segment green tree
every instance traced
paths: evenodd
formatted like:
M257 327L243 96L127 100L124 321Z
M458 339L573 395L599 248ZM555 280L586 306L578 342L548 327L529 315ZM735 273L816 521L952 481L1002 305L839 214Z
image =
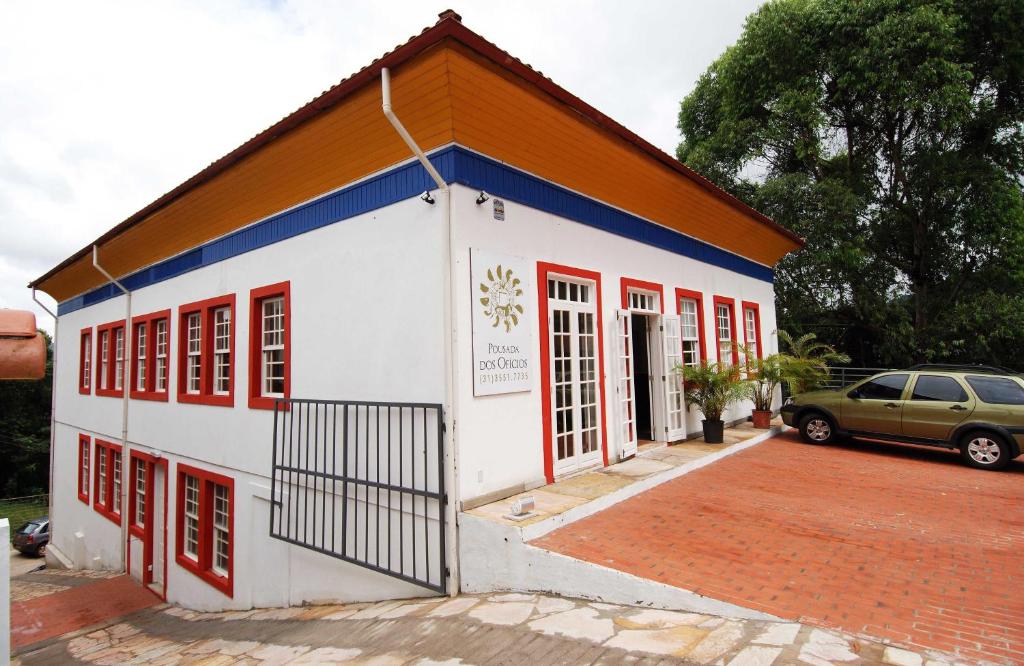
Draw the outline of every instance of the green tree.
M1024 38L1024 4L1018 0L774 0L748 17L742 37L713 63L681 106L678 158L807 239L806 248L781 260L776 281L780 326L801 334L812 329L825 341L849 352L859 363L893 365L926 360L1000 363L1024 367L1021 320L1024 312Z
M0 381L0 497L22 496L48 492L49 466L51 389L52 385L52 341L45 331L39 330L45 339L47 355L46 371L43 379L30 381Z

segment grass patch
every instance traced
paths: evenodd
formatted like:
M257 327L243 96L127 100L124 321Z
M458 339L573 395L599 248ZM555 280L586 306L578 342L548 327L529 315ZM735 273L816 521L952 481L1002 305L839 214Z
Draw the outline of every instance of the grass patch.
M48 496L42 495L29 497L0 500L0 519L9 518L12 540L16 530L29 520L46 516L48 512Z

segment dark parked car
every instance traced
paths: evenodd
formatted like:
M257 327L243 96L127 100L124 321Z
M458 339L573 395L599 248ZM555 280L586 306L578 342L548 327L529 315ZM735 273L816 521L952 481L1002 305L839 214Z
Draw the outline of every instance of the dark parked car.
M49 517L42 517L27 522L18 529L14 537L13 544L16 549L25 554L36 556L41 556L45 554L45 550L49 540Z

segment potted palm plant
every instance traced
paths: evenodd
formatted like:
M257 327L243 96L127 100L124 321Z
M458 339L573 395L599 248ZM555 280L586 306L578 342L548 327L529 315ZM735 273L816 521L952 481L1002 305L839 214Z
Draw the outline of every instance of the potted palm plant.
M676 366L676 371L682 374L684 390L687 402L697 407L704 417L702 421L705 443L721 443L724 439L724 423L721 416L728 406L747 397L748 391L745 381L741 380L735 368L725 364L704 362L695 366Z
M754 404L752 415L753 427L761 429L769 429L772 416L772 405L776 390L785 378L783 370L785 360L782 354L773 354L761 359L751 359L750 364L752 380L747 384L748 396Z
M797 394L816 389L829 376L830 366L846 364L850 362L850 357L827 344L817 340L815 333L808 333L794 339L786 330L778 330L779 343L786 349L780 356L783 376L792 394Z

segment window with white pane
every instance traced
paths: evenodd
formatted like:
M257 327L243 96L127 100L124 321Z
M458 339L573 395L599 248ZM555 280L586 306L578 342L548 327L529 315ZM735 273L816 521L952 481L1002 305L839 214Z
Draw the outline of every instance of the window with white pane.
M213 484L213 524L212 528L213 538L213 556L212 567L215 572L223 576L228 576L230 560L230 510L229 489L225 486L218 484Z
M141 323L136 326L136 391L147 391L147 323Z
M120 390L123 388L125 343L124 332L124 328L120 327L115 330L115 343L114 386L115 390Z
M134 464L134 492L133 497L134 501L133 516L135 525L141 527L145 526L146 504L147 465L146 461L139 458L133 458Z
M197 312L192 312L187 317L186 391L191 394L199 394L201 390L201 374L202 354L201 337L202 333L201 314Z
M214 309L214 360L213 393L220 395L226 395L230 392L231 348L231 309L227 307Z
M155 326L156 343L155 348L155 390L158 392L165 392L167 388L168 354L168 323L166 319L161 319L156 321Z
M184 478L185 487L183 507L184 515L183 548L185 555L194 560L198 560L199 550L199 510L200 482L198 478L185 473Z
M627 289L627 302L629 310L638 312L656 314L660 313L660 298L658 294L654 292L645 291L634 289Z
M122 454L118 451L111 451L111 461L113 482L112 489L112 512L116 514L121 514L122 499L121 495L122 491Z
M720 303L716 305L716 322L718 345L718 359L720 363L728 365L734 364L734 358L733 353L734 345L732 337L732 308L726 304Z
M753 308L744 308L745 344L751 359L756 359L760 358L760 350L758 347L758 335L759 319L757 310Z
M90 390L91 386L92 354L92 337L91 332L82 333L80 354L81 358L80 364L81 368L80 373L80 389L86 392Z
M109 388L109 330L105 330L100 333L100 381L99 388Z
M701 361L700 352L700 336L698 303L696 299L684 297L680 299L680 308L681 340L683 356L683 365L690 367L699 366Z
M80 499L88 504L90 481L90 440L88 436L84 435L79 435L79 447L78 494Z
M285 304L283 295L262 300L261 373L261 395L265 397L283 397L285 388L285 323L284 310Z

